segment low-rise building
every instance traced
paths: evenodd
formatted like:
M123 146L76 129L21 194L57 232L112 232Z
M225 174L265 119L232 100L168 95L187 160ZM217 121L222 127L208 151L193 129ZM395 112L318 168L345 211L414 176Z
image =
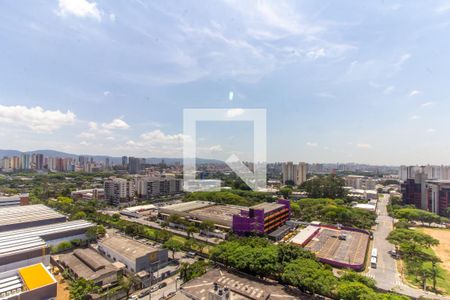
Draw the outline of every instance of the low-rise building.
M63 254L51 257L57 264L63 268L68 270L71 274L77 278L83 278L91 281L97 286L104 288L117 284L122 271L119 265L121 263L112 263L105 258L98 252L90 248L84 249L77 249L70 253Z
M55 246L64 241L69 241L77 239L86 239L86 233L88 229L95 225L91 223L83 220L74 221L20 229L10 231L0 232L0 272L3 272L33 264L40 263L47 265L50 263L50 250L52 246Z
M5 196L0 196L0 208L14 206L19 206L28 205L29 203L29 194L19 194L21 195Z
M105 193L104 189L94 188L92 189L88 189L72 191L71 194L72 199L76 201L81 200L87 200L85 201L94 200L98 200L100 201L105 199Z
M147 272L150 274L168 264L168 249L154 247L141 243L135 240L118 235L108 235L98 242L98 250L109 259L123 263L128 271L132 273L137 273L143 271Z
M267 234L273 231L279 227L285 224L287 220L289 220L291 212L290 200L280 199L275 203L262 203L252 206L245 210L241 210L240 214L233 215L232 224L232 229L235 234L249 234L254 233L263 234Z
M55 299L57 295L57 282L53 276L42 263L32 265L2 273L0 273L0 299L5 300L25 300L48 299Z
M29 228L34 226L38 226L57 223L64 222L68 219L63 215L44 205L38 205L15 206L0 208L0 232L19 229L24 228Z

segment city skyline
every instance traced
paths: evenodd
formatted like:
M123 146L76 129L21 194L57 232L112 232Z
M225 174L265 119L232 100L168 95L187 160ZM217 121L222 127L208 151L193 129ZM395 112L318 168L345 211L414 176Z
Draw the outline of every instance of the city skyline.
M269 2L218 1L213 4L126 2L56 0L28 3L4 0L0 5L1 68L0 83L0 149L17 149L23 151L51 149L77 154L149 157L182 157L182 116L184 108L226 108L237 114L240 108L267 108L267 161L352 162L379 165L401 165L450 164L446 151L450 149L450 141L439 137L449 129L446 113L450 105L446 98L449 41L444 38L450 30L447 20L450 10L449 2L439 1L432 4L398 1L394 3L304 2L283 1L275 5ZM246 153L251 151L248 141L251 136L245 124L228 126L208 124L199 133L199 157L224 159L234 152L241 153L244 160L252 160Z

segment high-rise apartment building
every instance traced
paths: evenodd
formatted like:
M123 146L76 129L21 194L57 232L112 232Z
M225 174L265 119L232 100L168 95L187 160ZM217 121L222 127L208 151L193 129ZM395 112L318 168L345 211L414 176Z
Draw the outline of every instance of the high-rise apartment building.
M308 169L308 165L306 163L302 162L301 162L297 165L298 164L293 164L293 162L282 163L282 180L283 184L285 184L291 182L295 185L300 185L304 182L306 181Z
M135 193L134 186L133 182L127 179L111 177L107 179L104 183L105 200L109 202L114 205L118 205L122 202L127 202L133 199Z
M133 157L129 157L128 162L128 172L131 174L138 174L141 170L141 159L139 158Z
M141 198L152 199L150 198L161 196L173 195L181 193L183 190L182 180L172 177L166 177L144 176L135 176L134 180L136 195Z

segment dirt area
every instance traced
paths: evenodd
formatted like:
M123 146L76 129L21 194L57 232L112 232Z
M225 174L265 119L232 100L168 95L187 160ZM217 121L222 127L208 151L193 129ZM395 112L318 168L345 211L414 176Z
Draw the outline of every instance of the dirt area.
M434 251L442 261L441 266L449 272L450 272L450 229L424 228L420 228L420 232L421 231L429 235L438 240L439 240L440 244L436 247L432 247Z
M64 279L59 273L58 275L54 275L56 280L58 281L57 288L57 296L56 300L68 300L70 299L68 283Z

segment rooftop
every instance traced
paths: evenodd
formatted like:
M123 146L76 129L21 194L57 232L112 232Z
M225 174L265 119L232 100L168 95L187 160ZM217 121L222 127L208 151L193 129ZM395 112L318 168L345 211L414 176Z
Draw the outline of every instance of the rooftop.
M231 228L233 215L239 214L243 210L248 210L247 207L231 205L215 205L201 208L189 211L189 216L194 217L200 220L209 220L217 224L227 226Z
M58 258L62 263L68 267L79 277L84 278L88 280L95 280L107 274L111 273L115 273L119 271L119 268L105 258L96 251L92 249L89 248L85 249L77 249L71 253L63 254L58 256Z
M67 220L65 216L44 205L29 205L25 206L19 206L0 208L0 231L8 230L5 228L12 227L15 225L26 228L27 224L41 221L46 222L59 222Z
M104 246L113 249L121 255L130 259L133 260L148 255L160 249L152 247L134 240L117 235L110 235L99 241L99 246Z
M285 206L282 204L277 203L273 203L263 202L250 207L252 209L264 210L265 213L281 208Z
M9 231L0 232L0 258L18 253L25 252L38 248L43 249L46 245L44 239L51 234L69 232L74 230L85 229L93 226L92 223L82 220L74 221L52 224L21 229Z
M32 290L40 288L56 282L54 278L44 266L43 264L37 264L33 265L19 269L18 271L22 279L27 290Z
M170 205L165 206L160 208L161 211L167 211L184 212L188 212L193 210L215 205L215 203L214 202L202 201L191 201L189 202L184 202L176 204Z

